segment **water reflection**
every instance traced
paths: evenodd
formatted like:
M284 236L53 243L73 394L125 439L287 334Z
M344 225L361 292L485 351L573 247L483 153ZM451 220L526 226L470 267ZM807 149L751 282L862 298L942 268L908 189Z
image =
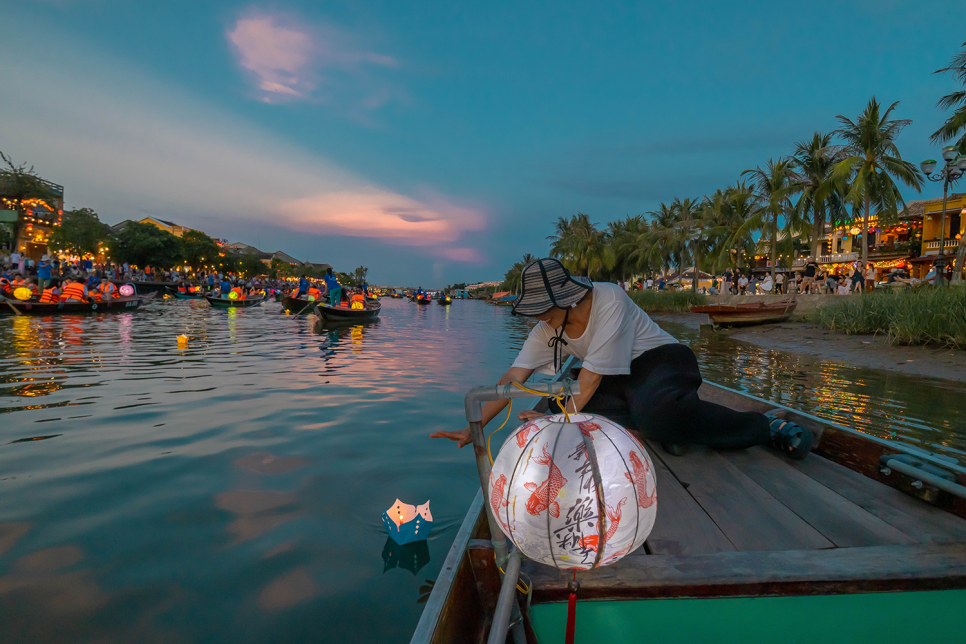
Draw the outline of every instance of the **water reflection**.
M388 536L382 551L382 558L384 562L384 572L397 567L409 571L415 576L431 559L428 543L424 540L402 545L396 543Z

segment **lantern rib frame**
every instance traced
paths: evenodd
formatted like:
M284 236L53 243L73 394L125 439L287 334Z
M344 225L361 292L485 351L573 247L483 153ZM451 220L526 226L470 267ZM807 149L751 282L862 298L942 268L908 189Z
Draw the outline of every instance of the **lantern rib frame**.
M591 465L592 473L595 486L595 494L598 511L597 525L598 539L598 545L592 569L600 566L606 545L605 538L607 528L606 523L608 519L606 512L606 505L604 501L604 489L593 439L588 432L582 436L587 458Z
M549 484L548 482L547 508L546 514L547 518L547 525L548 539L550 543L550 552L554 567L559 568L559 566L555 556L551 533L551 521L549 491ZM552 467L558 467L558 472L560 467L555 465L556 450L559 444L560 434L563 423L554 420L554 424L558 425L553 448L551 451L550 463L548 465L548 481L552 473Z
M631 550L635 549L633 545L636 541L639 532L640 522L640 511L639 498L636 485L632 485L634 496L635 519L634 536L631 542ZM625 459L623 454L611 437L602 428L601 431L614 448L615 451L621 459L625 472L631 472L632 470ZM627 431L627 435L633 436Z

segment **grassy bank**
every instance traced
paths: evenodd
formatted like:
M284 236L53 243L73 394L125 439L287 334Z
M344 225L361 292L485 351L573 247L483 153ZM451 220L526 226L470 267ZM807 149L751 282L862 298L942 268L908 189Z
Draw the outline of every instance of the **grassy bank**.
M689 290L672 292L668 291L639 291L635 290L630 292L631 299L647 312L688 312L690 306L707 304L707 298L703 295Z
M886 334L891 344L914 345L934 345L952 348L966 349L966 288L943 288L899 292L877 291L869 295L845 297L808 312L803 316L806 321L829 329L850 334Z

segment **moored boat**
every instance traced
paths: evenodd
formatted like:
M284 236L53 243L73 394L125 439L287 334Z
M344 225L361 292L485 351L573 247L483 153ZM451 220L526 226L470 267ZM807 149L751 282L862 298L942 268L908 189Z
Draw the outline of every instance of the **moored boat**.
M187 293L175 292L173 296L177 299L185 299L198 300L206 298L204 291L199 291L194 293Z
M249 308L261 304L266 298L262 297L243 299L233 299L217 297L204 296L210 305L217 308Z
M711 319L712 323L718 326L746 326L781 322L787 319L795 309L797 304L794 300L786 300L778 303L770 303L758 302L734 305L713 304L689 307L692 313L706 314Z
M360 309L354 309L346 307L335 307L325 304L320 304L314 307L315 314L321 319L331 322L349 321L354 322L361 322L375 319L379 314L381 310L381 305L377 302L367 302L364 308Z
M966 600L966 468L950 459L909 445L883 439L714 384L703 383L700 398L743 411L779 411L784 417L810 429L817 439L813 454L798 462L762 447L731 451L692 447L683 456L673 456L645 441L656 474L657 519L643 547L611 565L577 573L576 640L620 644L639 641L643 629L660 642L688 642L720 639L714 633L747 631L755 642L813 642L894 639L929 642L960 637L959 611ZM502 581L494 556L484 493L478 491L438 576L411 643L486 641L500 601ZM521 567L532 597L516 591L510 596L523 617L512 640L533 643L563 642L573 572L527 561ZM921 617L928 606L928 622Z
M50 303L43 303L36 301L26 301L6 299L0 306L0 314L25 315L53 315L116 312L137 309L144 303L151 300L156 296L155 292L145 294L94 302L84 302L74 301Z

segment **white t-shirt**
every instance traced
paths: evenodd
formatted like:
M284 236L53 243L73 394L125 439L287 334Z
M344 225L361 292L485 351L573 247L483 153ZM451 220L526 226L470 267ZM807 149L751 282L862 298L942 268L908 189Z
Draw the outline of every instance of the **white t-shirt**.
M599 375L630 375L630 362L646 351L666 344L677 343L676 339L662 329L615 284L594 282L592 307L586 330L580 338L571 338L564 333L563 337L568 344L559 343L558 347L561 363L569 354L583 361L583 367ZM556 333L549 325L541 321L531 331L513 366L549 374L553 373L554 350L547 344Z
M874 268L870 268L866 270L865 279L868 280L874 280L875 278L876 272Z
M747 286L748 282L748 279L744 276L743 276L739 278L738 283L741 286Z
M837 291L839 295L849 295L850 291L850 289L848 283L844 284L842 284L837 287Z

